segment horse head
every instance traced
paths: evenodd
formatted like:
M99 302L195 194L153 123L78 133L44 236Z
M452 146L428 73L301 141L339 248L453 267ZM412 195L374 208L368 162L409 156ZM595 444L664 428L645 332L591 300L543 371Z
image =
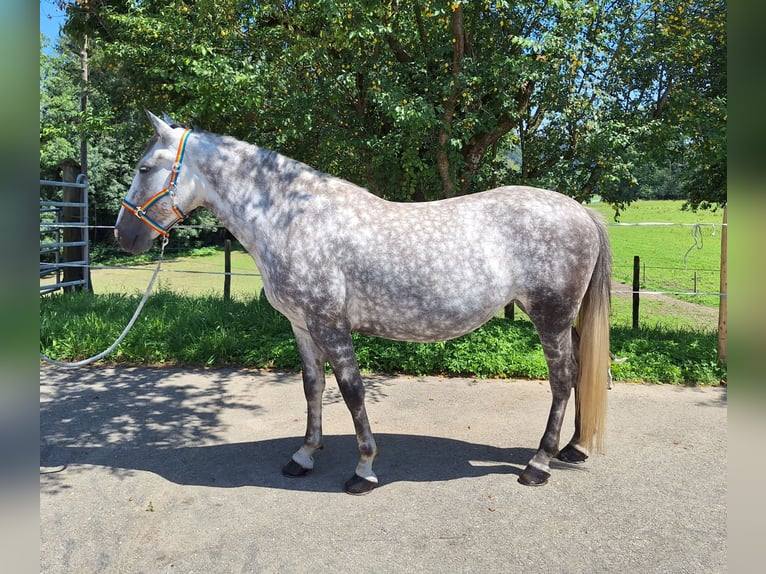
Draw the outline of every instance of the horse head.
M192 210L202 204L201 187L193 169L184 160L186 149L192 130L171 124L146 111L155 132L138 163L134 178L119 212L114 229L115 237L122 249L135 254L148 250L157 236L167 237L171 228L187 217Z

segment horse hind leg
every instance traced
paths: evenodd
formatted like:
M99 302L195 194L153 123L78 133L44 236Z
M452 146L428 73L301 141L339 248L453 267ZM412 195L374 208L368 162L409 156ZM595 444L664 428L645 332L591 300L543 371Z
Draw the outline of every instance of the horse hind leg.
M572 464L579 464L584 462L588 459L589 455L588 449L582 446L580 438L580 414L579 407L576 407L575 418L575 431L570 441L556 456L557 459ZM577 391L575 386L575 400L577 403Z
M523 485L536 486L545 484L550 476L550 460L559 453L559 440L565 412L577 374L577 365L572 352L572 344L569 324L564 328L549 330L542 328L539 320L536 325L549 369L549 376L552 395L552 404L545 430L540 442L539 448L517 480Z
M589 455L588 449L581 445L580 434L581 427L580 418L580 410L578 398L577 376L575 376L574 390L575 396L575 419L574 424L575 428L573 436L569 442L556 456L557 459L567 463L578 464L585 462ZM576 361L579 365L579 349L580 337L576 327L571 327L572 345L572 351Z
M574 387L575 391L575 402L576 406L575 417L575 428L573 436L569 442L559 453L556 458L564 462L576 464L584 462L589 456L589 451L581 439L580 404L578 398L578 384L576 378ZM576 328L572 327L573 353L579 365L579 354L580 337ZM608 368L606 384L608 391L613 389L613 380L611 368ZM628 358L623 358L617 359L610 351L608 354L609 362L619 364L625 362Z
M326 359L324 354L317 346L307 331L294 326L293 328L302 362L302 375L304 392L307 403L307 425L303 444L300 449L293 454L291 460L281 469L284 475L290 477L297 477L305 475L313 469L314 465L313 453L322 448L322 399L325 386L325 374L324 370Z

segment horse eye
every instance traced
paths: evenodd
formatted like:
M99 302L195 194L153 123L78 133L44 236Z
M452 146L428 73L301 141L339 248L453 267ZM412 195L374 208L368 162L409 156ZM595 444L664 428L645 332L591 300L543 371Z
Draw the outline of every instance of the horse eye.
M142 173L146 173L149 171L149 167L145 165L139 167L139 172Z

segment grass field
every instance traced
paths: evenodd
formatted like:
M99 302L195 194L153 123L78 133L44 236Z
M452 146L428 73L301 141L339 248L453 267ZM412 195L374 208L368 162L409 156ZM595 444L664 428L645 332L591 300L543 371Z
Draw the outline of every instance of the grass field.
M641 290L652 291L718 293L720 288L721 230L722 212L705 211L696 213L681 210L682 201L638 201L621 213L619 223L667 223L698 224L698 227L686 226L623 226L615 225L613 209L608 205L594 203L593 207L602 213L610 224L609 232L613 253L613 279L631 286L633 278L633 257L639 255L641 266ZM678 295L680 299L709 306L718 306L718 297Z
M224 250L206 250L208 254L168 258L163 261L156 288L190 295L204 295L223 296L224 284ZM156 267L156 263L141 263L118 269L92 269L92 280L95 294L122 293L126 294L143 293ZM236 249L232 248L231 259L231 293L233 297L240 298L258 297L263 284L259 272L251 256L241 248Z

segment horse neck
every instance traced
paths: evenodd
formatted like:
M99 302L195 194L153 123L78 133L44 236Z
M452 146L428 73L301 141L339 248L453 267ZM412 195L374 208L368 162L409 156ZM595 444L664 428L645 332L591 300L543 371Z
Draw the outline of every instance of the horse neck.
M203 134L198 141L195 150L188 150L187 157L194 158L196 168L204 183L204 196L203 203L255 258L262 272L277 264L288 230L284 222L290 220L291 207L286 189L293 186L295 180L304 171L311 171L307 166L278 154L227 136Z

